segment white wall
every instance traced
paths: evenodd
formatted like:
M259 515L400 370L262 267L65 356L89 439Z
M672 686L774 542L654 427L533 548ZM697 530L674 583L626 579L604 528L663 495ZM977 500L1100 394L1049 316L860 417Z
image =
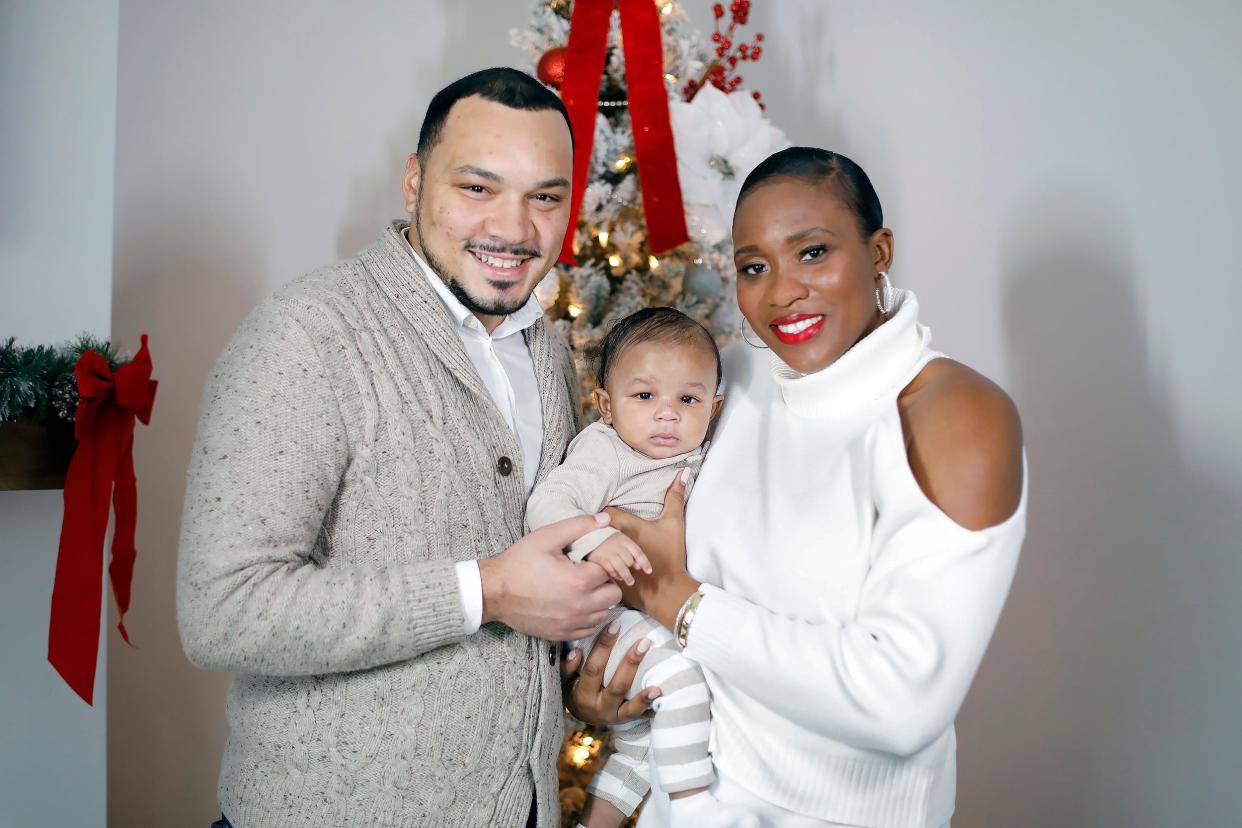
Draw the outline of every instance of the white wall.
M1234 317L1242 302L1239 267L1231 249L1241 217L1242 165L1235 154L1242 143L1242 52L1235 43L1242 12L1236 3L998 3L970 0L952 3L783 2L753 11L770 48L748 73L794 141L837 148L861 163L874 179L898 242L894 281L917 289L937 346L994 377L1015 396L1024 417L1032 482L1028 542L1000 628L960 719L959 811L953 826L1143 826L1235 824L1242 802L1235 778L1242 759L1237 688L1242 678L1242 541L1242 407Z
M104 0L50 4L0 0L0 338L15 336L23 344L58 344L86 330L106 338L110 333L114 127L118 3ZM93 708L82 703L47 662L49 607L62 512L61 491L0 492L0 689L0 826L104 826L106 671L101 647Z
M1239 306L1238 272L1224 246L1238 220L1241 61L1231 41L1242 15L1227 2L1170 4L819 2L756 3L751 19L768 37L764 59L745 73L793 140L842 149L871 172L899 241L895 281L918 290L939 346L1005 384L1024 412L1032 475L1030 533L1010 603L960 722L960 797L955 825L1225 825L1236 809L1232 773L1242 762L1237 706L1242 612L1232 598L1242 573L1234 535L1242 502L1242 410L1225 313ZM523 62L505 34L525 22L527 3L392 2L347 9L332 3L127 3L121 5L119 78L114 328L150 332L161 385L156 424L137 445L141 509L132 632L142 649L110 648L110 825L191 825L212 816L226 677L199 673L184 662L175 632L173 598L177 529L199 396L209 366L244 313L277 284L359 249L400 209L396 180L430 95L446 82L484 64ZM710 2L685 5L707 28Z

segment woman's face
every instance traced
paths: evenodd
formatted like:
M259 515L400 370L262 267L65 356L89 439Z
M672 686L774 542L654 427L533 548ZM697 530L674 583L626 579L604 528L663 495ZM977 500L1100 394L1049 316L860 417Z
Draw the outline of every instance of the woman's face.
M856 216L836 195L830 183L817 184L784 177L771 180L748 193L735 214L733 234L739 308L759 337L790 367L805 374L827 367L884 320L876 305L875 291L879 272L888 270L892 255L892 232L882 228L866 238L861 235Z

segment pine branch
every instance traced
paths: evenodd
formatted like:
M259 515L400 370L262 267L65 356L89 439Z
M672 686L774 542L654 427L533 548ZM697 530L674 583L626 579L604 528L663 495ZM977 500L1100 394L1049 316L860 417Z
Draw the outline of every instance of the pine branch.
M103 357L113 372L127 360L109 342L85 333L60 348L42 345L31 347L16 346L14 336L0 343L0 422L10 422L25 414L41 423L53 416L72 421L79 400L73 368L88 348Z

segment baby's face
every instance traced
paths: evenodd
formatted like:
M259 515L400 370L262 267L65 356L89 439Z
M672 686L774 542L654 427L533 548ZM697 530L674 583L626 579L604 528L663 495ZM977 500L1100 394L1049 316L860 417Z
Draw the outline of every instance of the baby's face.
M597 390L597 401L603 421L614 428L627 445L652 459L663 459L691 451L702 444L712 417L723 398L716 394L716 362L709 350L702 345L653 341L634 345L624 350L611 366L606 388Z

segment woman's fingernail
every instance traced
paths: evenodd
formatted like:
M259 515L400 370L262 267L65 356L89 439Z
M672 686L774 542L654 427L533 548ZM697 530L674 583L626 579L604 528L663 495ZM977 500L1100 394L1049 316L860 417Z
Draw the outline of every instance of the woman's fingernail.
M608 627L608 634L615 635L619 632L620 624L619 618L610 623Z
M610 517L606 512L595 513L594 517L597 525L602 526L608 525L610 521Z
M568 652L565 657L565 661L571 660L575 658L579 655L579 649L576 647L572 647Z
M645 653L649 650L650 646L650 641L645 639L638 643L636 648L636 652L641 655Z
M681 475L681 481L683 485L688 483L690 476L691 470L687 467L682 470Z
M648 703L652 702L661 695L661 691L657 688L650 690L647 696Z

